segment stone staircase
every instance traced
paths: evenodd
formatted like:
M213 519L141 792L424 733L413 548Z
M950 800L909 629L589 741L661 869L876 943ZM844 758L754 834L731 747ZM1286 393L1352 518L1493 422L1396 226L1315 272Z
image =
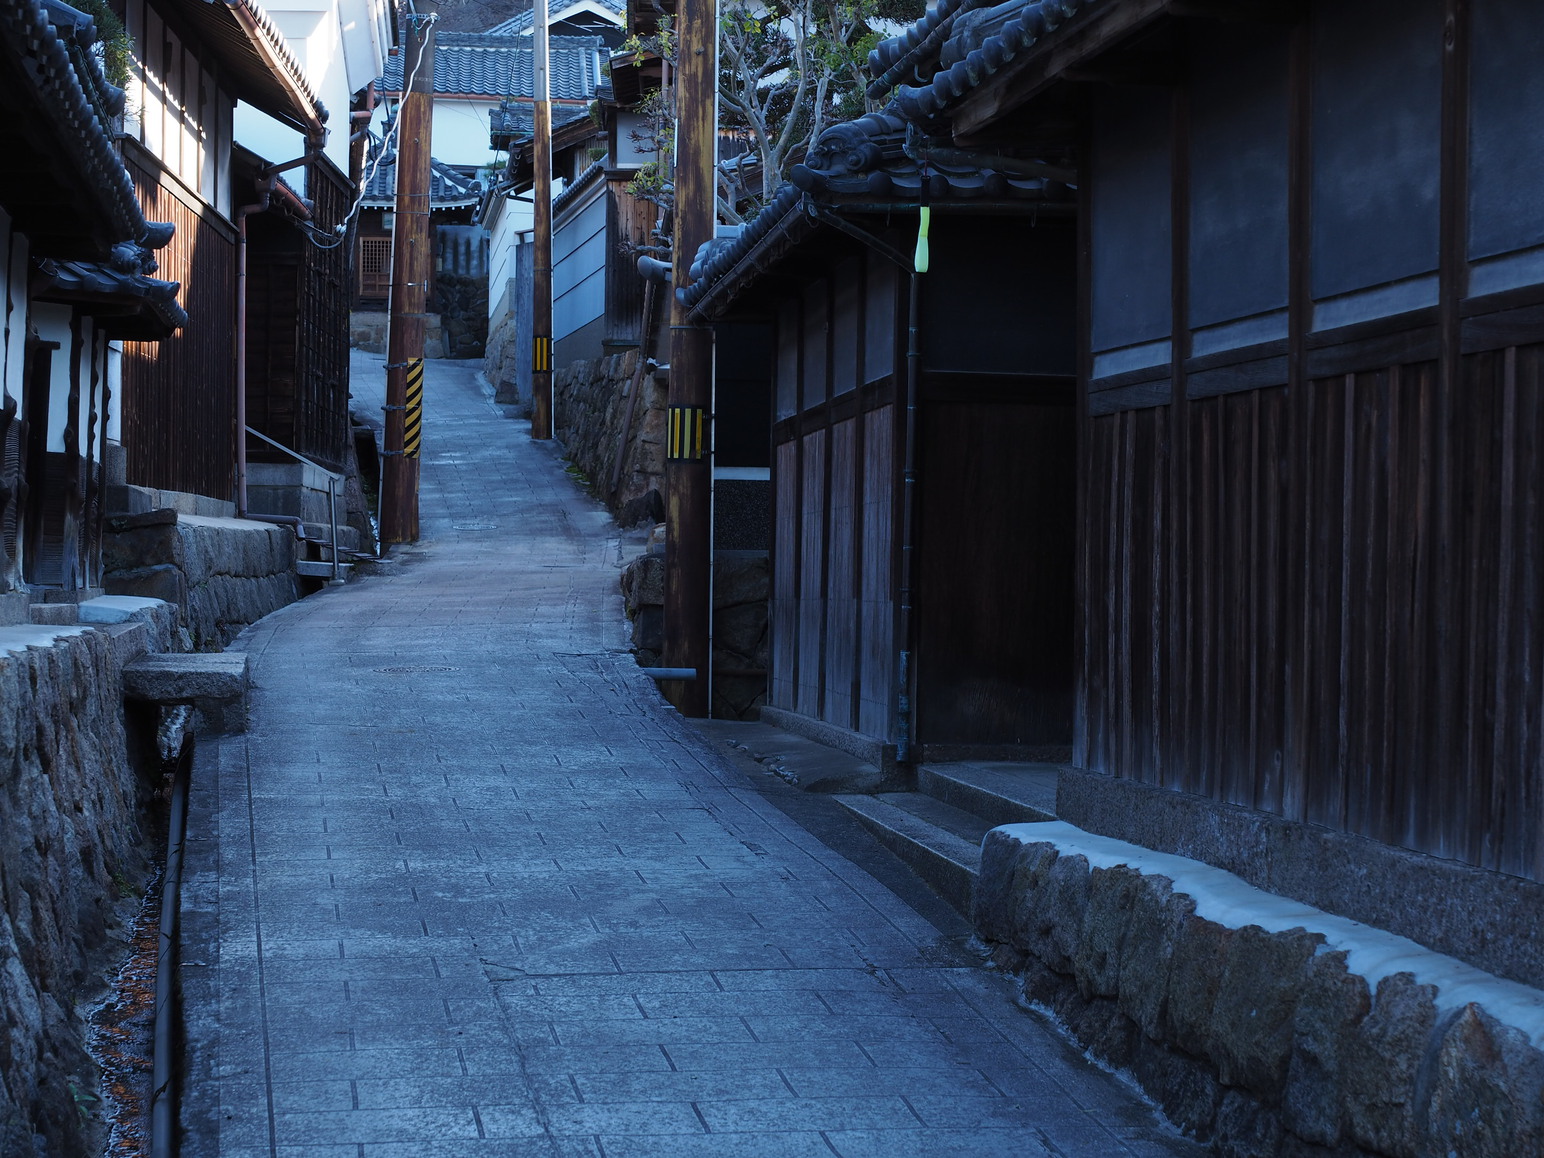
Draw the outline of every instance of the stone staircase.
M835 799L883 844L904 861L962 914L969 916L979 870L982 839L988 830L1002 824L1054 820L1058 766L1052 763L962 762L924 765L918 768L916 791L837 795Z

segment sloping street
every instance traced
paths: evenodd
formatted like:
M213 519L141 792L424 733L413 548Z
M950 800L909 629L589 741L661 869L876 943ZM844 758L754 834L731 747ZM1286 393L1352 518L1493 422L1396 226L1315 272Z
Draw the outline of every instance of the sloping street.
M1010 986L871 876L795 824L663 702L626 652L617 577L625 546L607 516L565 475L557 446L536 444L489 400L469 364L429 362L421 540L368 575L270 615L236 643L252 654L255 687L250 731L200 748L191 809L184 966L191 1068L184 1093L185 1153L241 1158L440 1158L501 1155L1173 1155L1193 1152L1138 1097L1013 1003ZM357 396L378 378L355 373Z

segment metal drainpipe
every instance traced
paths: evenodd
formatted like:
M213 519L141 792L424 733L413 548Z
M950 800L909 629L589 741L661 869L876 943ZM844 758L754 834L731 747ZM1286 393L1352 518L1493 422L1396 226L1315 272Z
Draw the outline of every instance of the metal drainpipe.
M247 408L246 385L248 244L247 218L251 213L267 211L277 175L271 174L258 179L260 201L237 207L235 214L238 236L236 284L236 415L235 419L237 480L236 491L236 513L238 518L247 518L247 455L246 448Z
M916 420L920 375L920 275L913 269L909 279L905 438L904 445L900 610L900 646L897 676L897 764L909 764L912 760L912 734L914 727L911 687L912 682L914 549L916 512Z

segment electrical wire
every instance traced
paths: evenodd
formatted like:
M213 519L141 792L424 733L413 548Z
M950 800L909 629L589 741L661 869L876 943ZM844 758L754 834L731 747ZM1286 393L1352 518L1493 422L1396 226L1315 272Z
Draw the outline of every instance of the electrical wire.
M329 250L342 245L347 238L349 226L360 210L366 191L386 157L395 154L394 140L400 129L401 109L399 100L397 115L392 119L381 140L380 148L364 176L354 202L341 222L329 231L310 223L302 223L304 233L308 241L318 249ZM411 91L423 58L420 53L412 70L404 80L402 91L402 100ZM431 13L422 18L414 11L409 19L425 19L425 28L438 21L439 13Z

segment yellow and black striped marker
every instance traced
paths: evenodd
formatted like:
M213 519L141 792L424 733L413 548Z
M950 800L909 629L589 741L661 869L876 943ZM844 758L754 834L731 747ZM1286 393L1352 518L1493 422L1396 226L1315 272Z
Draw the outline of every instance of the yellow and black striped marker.
M404 455L414 459L420 456L424 370L424 359L418 358L410 361L407 366L406 379L404 433Z
M706 409L699 407L685 407L671 406L667 412L667 459L681 461L696 461L705 458L706 442Z
M533 371L538 373L545 372L550 373L552 368L552 340L550 336L540 335L534 338L533 345Z

